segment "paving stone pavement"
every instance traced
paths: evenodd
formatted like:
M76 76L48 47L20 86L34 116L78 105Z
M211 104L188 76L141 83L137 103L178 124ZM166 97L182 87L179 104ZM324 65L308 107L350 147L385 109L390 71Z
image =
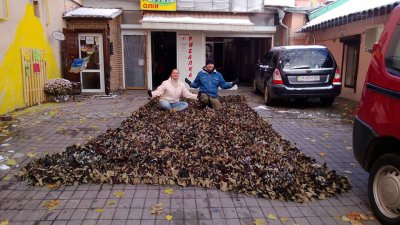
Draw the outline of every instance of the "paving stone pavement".
M285 138L295 144L301 150L321 163L327 163L330 169L334 169L340 174L348 176L351 180L353 188L347 193L335 197L303 204L264 199L211 189L192 187L181 188L177 186L88 184L62 187L53 191L47 187L33 187L19 181L12 175L20 169L16 166L8 170L0 170L0 221L9 220L11 225L16 224L36 225L47 224L87 225L92 224L138 224L176 224L199 225L213 224L220 225L251 225L256 218L260 218L270 225L280 224L285 225L330 224L334 225L351 223L341 221L339 217L353 211L370 215L370 209L367 197L367 182L368 174L362 170L353 157L351 136L352 132L352 125L348 118L343 117L343 107L352 104L339 98L332 107L322 107L315 103L295 106L290 102L283 103L275 107L265 107L262 102L262 96L251 93L250 87L241 87L236 91L222 91L221 95L234 94L246 95L249 104ZM116 128L128 116L148 101L146 91L129 91L113 99L85 98L81 102L49 103L14 112L14 121L0 124L1 127L7 127L12 132L6 137L0 137L0 155L16 160L20 168L31 160L26 154L33 153L39 156L49 153L62 152L67 146L77 143L83 143L91 137L95 137L110 128ZM163 202L165 213L158 216L150 215L151 206ZM59 199L59 204L54 210L48 210L42 206L46 201ZM174 188L174 194L168 195L163 192L167 188ZM123 191L126 195L122 197L114 196L117 191ZM169 221L164 218L168 214L173 215L173 220ZM276 215L278 219L273 220L268 218L269 214ZM363 224L380 224L375 221L368 221ZM280 217L288 217L286 222L279 221ZM98 213L96 209L105 209ZM321 152L327 153L323 158Z

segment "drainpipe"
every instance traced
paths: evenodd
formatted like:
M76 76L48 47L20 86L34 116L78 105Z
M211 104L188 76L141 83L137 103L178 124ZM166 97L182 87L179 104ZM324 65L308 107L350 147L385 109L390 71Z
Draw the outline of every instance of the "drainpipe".
M286 29L286 33L285 37L286 35L285 39L286 45L289 45L289 27L287 26L283 23L283 19L285 15L285 12L281 9L277 9L278 13L279 20L279 24Z

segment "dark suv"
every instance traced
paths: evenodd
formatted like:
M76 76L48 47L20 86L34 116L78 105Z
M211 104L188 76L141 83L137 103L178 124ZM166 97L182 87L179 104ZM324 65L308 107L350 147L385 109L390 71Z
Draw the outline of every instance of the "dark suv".
M311 45L309 46L287 46L275 47L270 50L257 65L255 77L253 84L253 91L261 90L264 93L265 105L271 105L276 102L276 99L281 98L307 99L311 97L320 98L321 102L327 105L331 105L336 97L341 93L341 78L340 73L333 56L327 48L323 46Z

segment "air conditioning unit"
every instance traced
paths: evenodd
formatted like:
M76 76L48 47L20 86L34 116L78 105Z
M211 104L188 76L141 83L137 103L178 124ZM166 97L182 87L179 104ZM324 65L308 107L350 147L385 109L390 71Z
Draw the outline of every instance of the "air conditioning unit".
M365 34L365 51L371 52L374 44L375 43L379 40L380 36L383 31L384 26L383 25L380 25L369 28L367 28Z

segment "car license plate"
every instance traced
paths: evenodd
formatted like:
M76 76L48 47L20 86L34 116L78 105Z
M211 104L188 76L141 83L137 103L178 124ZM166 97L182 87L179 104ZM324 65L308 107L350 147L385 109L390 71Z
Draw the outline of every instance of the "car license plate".
M318 81L320 81L320 76L297 76L297 81L302 82Z

